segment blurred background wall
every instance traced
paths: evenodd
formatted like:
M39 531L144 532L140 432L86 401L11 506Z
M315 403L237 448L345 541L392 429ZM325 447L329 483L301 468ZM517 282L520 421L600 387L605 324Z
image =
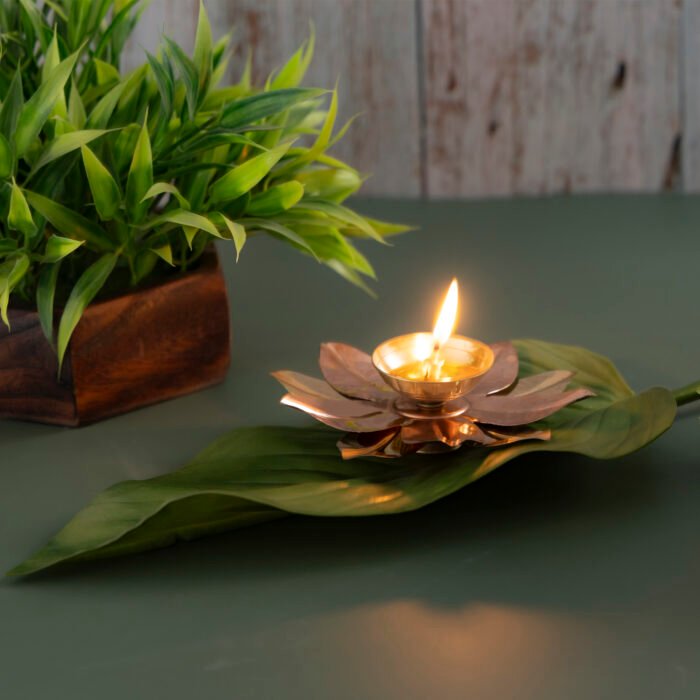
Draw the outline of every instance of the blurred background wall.
M307 38L311 20L316 28L316 54L305 84L331 87L339 77L342 117L363 113L336 152L371 177L363 191L375 195L446 197L472 197L598 191L700 191L700 0L205 0L212 24L220 35L234 26L239 50L232 71L239 72L248 49L252 50L254 75L260 82ZM152 0L131 44L129 62L139 61L144 47L152 50L164 32L191 49L199 0Z

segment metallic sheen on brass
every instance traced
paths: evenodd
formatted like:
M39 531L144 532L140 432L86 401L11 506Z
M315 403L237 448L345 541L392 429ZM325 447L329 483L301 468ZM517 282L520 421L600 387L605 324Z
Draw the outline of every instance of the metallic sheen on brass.
M440 349L440 354L446 363L450 363L459 368L457 375L452 373L448 379L434 381L423 379L411 379L400 376L396 371L409 364L413 359L412 351L416 343L422 340L424 344L431 344L433 336L429 333L414 333L392 338L376 348L372 356L372 363L387 384L398 393L419 403L427 405L440 404L462 397L472 389L481 377L492 367L494 360L494 353L488 345L460 335L452 335L446 344Z
M290 392L283 397L282 403L303 411L327 425L347 433L337 444L344 459L366 456L395 457L413 453L432 453L460 447L464 444L495 447L529 439L548 440L550 431L529 426L574 402L593 395L592 391L583 387L566 389L574 373L562 370L551 371L518 379L518 357L514 346L508 341L489 346L455 335L457 352L481 353L472 357L475 374L443 382L427 382L408 380L412 385L393 381L393 371L401 365L401 358L392 357L392 347L378 346L374 359L357 348L340 343L326 343L321 346L320 365L325 381L290 371L279 371L272 374ZM438 384L440 389L420 388L417 392L412 384Z

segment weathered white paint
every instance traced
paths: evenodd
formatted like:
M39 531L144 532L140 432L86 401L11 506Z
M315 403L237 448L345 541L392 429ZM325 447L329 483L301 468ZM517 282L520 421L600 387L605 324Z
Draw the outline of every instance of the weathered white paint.
M427 191L430 196L482 196L545 192L613 190L656 190L675 183L674 173L669 170L674 141L680 129L679 59L680 51L679 4L670 0L423 0L427 123Z
M239 72L246 52L252 50L254 74L259 81L281 64L308 35L309 22L314 21L317 37L316 57L305 82L330 87L340 79L341 118L363 113L336 152L364 172L374 173L363 191L379 195L458 197L598 191L657 191L661 189L700 191L700 0L206 0L207 8L218 36L234 26L240 47L232 63L232 74ZM132 41L127 66L140 62L143 47L154 50L163 31L190 49L194 38L198 0L152 0Z

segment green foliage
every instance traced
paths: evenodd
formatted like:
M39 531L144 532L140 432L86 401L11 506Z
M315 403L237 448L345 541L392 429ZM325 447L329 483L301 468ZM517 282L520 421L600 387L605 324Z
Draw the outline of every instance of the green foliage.
M75 517L43 549L10 572L10 576L30 574L57 564L128 554L295 513L319 516L370 516L414 510L449 495L522 454L537 451L578 453L599 459L617 458L643 447L669 428L677 414L673 393L659 387L636 395L608 360L585 349L531 340L515 341L519 356L521 377L550 370L565 369L576 372L575 381L596 391L596 396L574 403L535 425L552 431L551 441L526 441L498 448L467 448L437 456L415 456L391 460L364 458L343 461L335 446L339 433L325 428L266 427L237 429L219 439L185 467L173 473L146 480L120 482L105 491Z
M372 221L341 205L344 199L359 189L363 179L355 170L327 153L348 125L336 131L337 91L300 87L313 53L314 34L262 88L251 85L249 62L238 69L242 76L235 85L221 85L230 57L230 36L214 42L205 9L201 6L192 58L167 37L155 55L148 55L143 65L125 75L119 71L120 54L144 6L142 0L0 0L0 310L4 319L11 296L37 305L46 335L53 342L53 309L64 308L56 341L60 361L85 306L109 284L110 293L193 266L214 237L229 240L236 258L251 235L268 234L311 256L362 288L374 271L353 245L354 236L380 240L407 227Z

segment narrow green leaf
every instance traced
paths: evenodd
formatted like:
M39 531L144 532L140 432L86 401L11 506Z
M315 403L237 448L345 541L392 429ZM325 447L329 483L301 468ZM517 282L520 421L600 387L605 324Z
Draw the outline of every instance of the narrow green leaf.
M0 179L8 179L12 174L14 169L13 158L11 147L4 135L0 132Z
M37 284L36 297L37 308L41 326L44 334L51 345L53 345L53 327L54 303L56 286L61 264L60 261L53 264L44 265L41 270Z
M58 45L57 34L57 30L54 28L52 39L45 54L44 63L42 67L41 76L42 83L46 83L52 70L58 66L61 60Z
M15 137L16 125L24 105L21 73L18 67L9 86L0 110L0 132L11 142Z
M164 39L168 53L172 62L185 86L186 98L190 119L193 119L198 105L199 87L199 76L197 68L194 64L179 46L167 36Z
M48 36L51 36L51 30L45 22L43 17L37 6L35 0L19 0L23 11L29 20L39 43L43 51L47 51L49 44Z
M294 180L274 186L253 196L247 209L246 213L251 216L268 216L273 215L288 209L300 201L304 194L304 188L302 184Z
M96 209L102 220L108 221L114 218L119 209L121 201L121 194L118 186L114 179L107 169L88 146L82 146L81 151L83 162Z
M106 232L93 222L58 203L35 192L25 190L24 193L30 205L50 223L56 230L68 237L73 237L87 242L102 250L111 250L113 246L112 242Z
M150 250L167 263L172 266L174 265L173 260L172 248L169 243L154 248L150 248Z
M283 67L276 75L271 82L271 89L275 90L280 89L297 87L302 81L313 56L315 41L315 33L313 25L311 25L309 38L292 56Z
M71 74L79 55L78 50L51 70L45 81L24 105L18 119L14 138L16 150L18 157L24 156L33 141L39 134L59 98L63 93L64 87Z
M75 150L76 150L109 132L106 130L81 130L63 134L51 141L46 147L37 161L34 165L32 172L35 173L49 163Z
M170 223L186 227L191 227L205 231L216 237L222 236L212 222L204 216L182 209L166 212L144 223L140 228L146 230L155 228L163 224Z
M213 44L211 28L207 13L203 2L200 0L199 9L198 21L193 55L194 63L198 70L199 84L200 89L204 89L207 83L210 72L212 68L212 56Z
M377 297L376 292L370 288L358 273L345 263L343 263L336 259L326 260L324 264L325 264L344 279L359 288L373 298Z
M238 262L241 252L247 240L247 235L244 227L238 223L234 222L224 215L222 213L221 215L224 221L231 234L236 252L236 262Z
M95 76L97 85L103 85L116 83L120 81L121 77L119 72L116 67L97 58L93 58L92 62L95 70Z
M229 201L235 199L248 192L265 177L290 148L291 143L286 143L252 158L229 171L213 183L209 190L209 195L212 202L216 203Z
M104 285L115 266L118 256L115 252L104 255L84 271L76 283L69 297L60 320L57 339L57 346L59 373L61 369L65 354L71 337L85 309Z
M292 88L288 89L268 91L228 102L224 107L220 124L226 128L235 128L250 125L262 119L281 112L300 102L320 96L326 90L305 88Z
M67 256L85 243L81 241L55 235L51 235L48 240L46 245L43 262L46 263L55 263Z
M416 230L416 227L407 225L393 223L367 217L364 217L365 221L371 225L374 230L382 236L394 235Z
M38 230L33 220L29 206L19 186L13 181L11 187L10 205L7 223L10 229L19 231L25 236L25 242L28 242Z
M85 125L89 128L98 129L102 129L106 128L113 113L122 95L129 84L128 79L116 85L107 93L102 97L92 110Z
M30 267L30 259L26 254L22 253L0 265L0 317L7 327L10 328L10 324L8 316L9 295L22 279Z
M303 184L307 196L332 201L339 203L359 189L362 184L362 178L354 171L350 169L325 168L296 173L293 177Z
M79 129L83 129L87 118L85 108L78 88L74 79L71 84L71 88L69 96L68 107L68 117L72 125Z
M153 183L153 167L151 146L146 119L140 132L136 145L127 179L126 190L126 209L132 222L140 222L150 205L142 200Z
M160 182L152 185L141 200L144 201L166 193L171 194L177 199L183 209L190 209L190 203L181 193L179 189L173 184L164 182Z
M166 62L169 69L169 64L167 55L163 57L162 62L148 52L146 52L149 63L161 97L162 109L162 114L169 119L173 107L174 85L173 78L170 72L166 67Z
M248 230L255 229L262 230L287 240L295 244L302 249L306 251L318 260L317 255L304 238L288 227L272 219L254 218L246 218L238 222Z
M296 205L295 210L304 210L321 212L331 217L337 221L343 223L353 226L367 236L372 238L378 242L385 243L384 239L372 226L369 222L360 215L341 205L330 201L318 200L304 200Z

